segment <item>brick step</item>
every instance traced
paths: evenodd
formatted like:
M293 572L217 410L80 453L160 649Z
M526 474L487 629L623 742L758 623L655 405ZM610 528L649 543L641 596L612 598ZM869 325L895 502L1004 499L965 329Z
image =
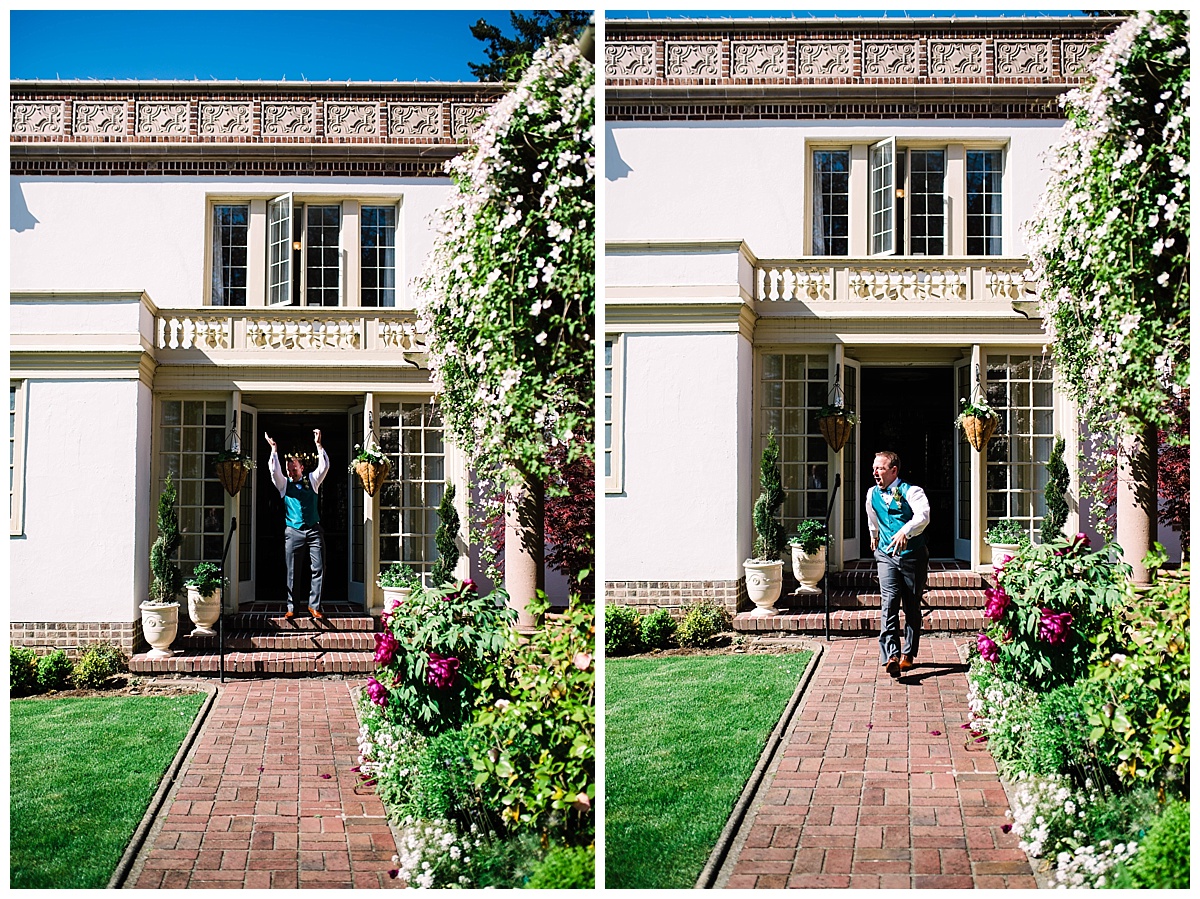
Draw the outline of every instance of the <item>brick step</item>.
M226 633L249 632L264 634L278 632L361 632L372 633L378 630L378 621L368 615L328 615L320 621L307 616L307 612L299 613L293 619L286 619L282 613L270 613L240 612L226 616L224 625ZM180 633L185 633L181 623Z
M982 589L992 585L983 575L974 571L962 570L941 570L931 569L927 575L927 589ZM867 569L856 568L828 574L831 589L878 588L878 578L874 567Z
M774 615L758 617L748 612L738 613L733 620L734 631L753 633L775 632L784 633L824 634L826 617L823 612L785 612ZM982 630L985 623L982 610L977 611L958 609L935 609L924 614L922 624L922 632L961 632ZM833 611L830 616L830 631L842 634L879 634L881 611L876 610L848 609Z
M374 651L375 646L374 633L366 631L302 630L290 633L283 629L272 632L225 630L225 648L227 652L234 651ZM185 650L201 652L215 652L219 649L217 636L193 636L189 633L178 636L174 646Z
M924 604L934 608L949 609L982 610L987 603L984 590L956 589L935 589L926 591L923 595ZM880 609L882 597L879 593L842 589L834 590L831 586L830 595L830 607L841 609ZM776 604L776 608L810 610L824 608L824 596L820 593L806 594L783 594Z
M376 669L372 652L335 651L245 652L235 651L225 654L225 675L238 677L273 676L312 676L336 674L369 674ZM174 657L161 659L148 658L146 653L134 655L129 662L129 672L140 674L162 674L219 675L219 655L214 652L176 651Z

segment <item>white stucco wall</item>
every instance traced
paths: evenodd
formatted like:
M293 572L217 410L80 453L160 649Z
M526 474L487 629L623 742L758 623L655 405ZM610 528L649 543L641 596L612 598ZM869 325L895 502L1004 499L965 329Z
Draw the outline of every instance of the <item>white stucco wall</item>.
M149 390L137 380L44 380L33 378L26 382L27 440L24 462L24 533L10 538L10 621L132 622L140 616L136 605L147 593L149 542L146 525L151 514L148 480L151 403Z
M628 448L623 493L606 495L605 512L605 580L735 580L742 576L741 563L750 550L748 484L749 395L751 350L737 332L711 334L683 333L652 334L632 333L624 335L624 445Z
M811 142L870 142L893 136L901 140L1008 142L1004 182L1004 244L1006 257L1025 253L1016 226L1030 216L1045 181L1040 156L1059 134L1061 123L1054 121L885 121L709 122L613 122L606 127L606 241L649 240L744 240L758 258L794 258L805 254L805 204L810 200L804 179L806 146Z
M184 178L85 178L11 177L10 182L10 290L15 291L145 291L159 307L199 306L207 302L210 280L206 265L206 245L212 239L206 198L274 197L290 191L303 198L372 199L401 199L398 230L400 305L411 305L411 281L421 268L434 237L427 219L450 193L448 179L322 178L318 179Z

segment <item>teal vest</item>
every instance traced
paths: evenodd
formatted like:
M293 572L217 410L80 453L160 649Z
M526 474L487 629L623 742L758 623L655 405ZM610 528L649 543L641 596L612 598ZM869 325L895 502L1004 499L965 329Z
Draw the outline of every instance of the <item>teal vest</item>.
M315 525L319 522L318 505L318 494L312 487L307 473L300 483L288 481L284 497L286 526L296 529L301 529L305 527Z
M915 516L906 498L910 485L898 479L883 493L878 486L872 488L870 494L871 502L879 524L879 532L878 547L882 550L888 547L900 529ZM906 548L898 554L902 558L925 546L925 537L923 533L908 536ZM899 489L899 498L894 497L893 491Z

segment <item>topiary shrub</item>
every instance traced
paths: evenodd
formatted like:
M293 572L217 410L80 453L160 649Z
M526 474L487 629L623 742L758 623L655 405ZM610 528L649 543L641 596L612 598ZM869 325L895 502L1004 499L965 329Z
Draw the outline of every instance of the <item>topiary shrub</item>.
M605 653L609 656L617 656L637 652L641 647L641 617L637 610L629 606L613 605L605 607Z
M438 509L439 524L435 534L435 542L438 552L438 557L430 572L431 585L438 586L453 580L453 573L460 555L457 543L457 538L461 522L454 504L456 490L454 484L447 481L441 502Z
M58 690L68 685L74 667L63 650L57 650L47 655L39 658L37 675L38 685L42 691Z
M1132 873L1138 887L1149 889L1187 889L1190 884L1190 805L1187 801L1172 802L1147 834L1131 864Z
M785 492L782 485L779 463L779 449L773 430L763 450L760 463L760 494L753 506L753 523L757 534L754 544L754 559L758 561L771 561L780 559L787 544L786 530L777 516L785 500Z
M731 626L730 615L722 608L711 604L701 603L689 608L677 630L676 636L681 646L696 647L707 646L716 635Z
M10 696L20 696L36 692L38 688L38 660L35 652L24 647L10 646Z
M1069 511L1067 496L1070 486L1070 477L1068 468L1064 460L1065 440L1057 436L1046 469L1047 482L1044 491L1047 510L1041 528L1042 543L1049 543L1064 537L1063 528Z
M677 625L674 619L666 609L658 609L642 618L640 630L642 642L650 649L661 649L668 648L674 641Z
M74 667L73 678L76 685L81 688L99 688L112 676L122 670L126 661L124 653L117 647L104 643L100 643L89 647Z
M593 847L560 847L552 848L534 870L525 886L529 889L593 889L595 885L595 856Z

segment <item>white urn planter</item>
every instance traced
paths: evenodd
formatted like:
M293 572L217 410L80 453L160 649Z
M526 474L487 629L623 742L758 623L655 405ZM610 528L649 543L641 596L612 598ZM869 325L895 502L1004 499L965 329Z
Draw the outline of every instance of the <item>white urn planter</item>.
M408 600L411 596L412 588L406 587L389 587L385 586L381 588L383 592L383 611L389 613L394 609Z
M1020 549L1020 544L998 543L989 543L991 550L991 558L994 569L997 570L1002 567L1007 558L1015 557L1018 553Z
M768 616L776 613L774 606L780 595L782 586L783 561L745 560L744 565L747 594L756 607L750 614L756 617Z
M800 544L791 544L792 560L793 571L799 583L796 593L801 594L815 594L821 592L817 585L825 574L826 564L826 546L820 546L816 553L809 554L804 552Z
M219 620L222 609L222 595L221 588L217 588L210 594L206 596L201 594L198 588L188 585L188 607L189 615L195 626L192 632L191 636L212 636L216 633L212 626Z
M177 634L179 606L178 602L163 605L144 602L140 605L144 637L152 649L146 654L151 658L167 658L173 655L170 648Z

